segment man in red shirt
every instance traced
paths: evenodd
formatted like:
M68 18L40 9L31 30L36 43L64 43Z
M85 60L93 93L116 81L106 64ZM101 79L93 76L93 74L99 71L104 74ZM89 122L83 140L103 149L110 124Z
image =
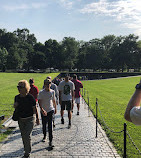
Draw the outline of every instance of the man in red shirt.
M30 89L29 93L32 94L36 101L36 105L38 100L37 97L39 92L38 87L34 85L34 80L35 79L31 78L29 80L30 85Z
M74 83L75 87L75 102L77 105L77 115L79 115L80 103L80 99L81 95L80 94L80 88L83 88L83 86L81 82L77 79L77 75L74 75L73 78L72 82ZM73 108L72 109L73 111Z

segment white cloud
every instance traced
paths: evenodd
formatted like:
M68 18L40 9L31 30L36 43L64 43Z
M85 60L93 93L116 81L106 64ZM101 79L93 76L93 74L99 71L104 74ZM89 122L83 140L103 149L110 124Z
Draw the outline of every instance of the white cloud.
M45 3L32 3L31 6L32 8L37 9L44 8L48 5Z
M141 0L127 0L111 1L113 2L106 0L98 0L100 1L89 4L85 5L85 7L79 11L84 14L88 13L88 14L92 13L96 15L100 15L105 16L114 17L115 20L120 21L123 25L124 26L131 29L135 29L135 32L137 32L141 34Z
M43 3L30 3L32 4L27 4L13 5L7 5L3 6L3 9L7 11L11 11L22 10L34 9L38 9L43 8L47 6L47 4Z
M73 2L69 0L59 0L59 4L67 9L71 9L73 5Z

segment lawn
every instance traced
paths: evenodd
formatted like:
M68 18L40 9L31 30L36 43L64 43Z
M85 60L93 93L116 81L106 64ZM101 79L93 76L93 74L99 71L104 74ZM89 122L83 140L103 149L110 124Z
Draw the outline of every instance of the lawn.
M140 151L141 149L141 126L136 126L131 123L127 122L124 118L124 113L129 100L135 90L135 85L140 81L140 77L130 77L128 78L108 79L104 80L84 81L82 82L86 91L88 91L91 109L93 109L95 115L95 106L96 98L98 98L98 105L101 112L101 115L99 111L98 113L98 117L99 121L102 125L102 126L105 130L104 122L103 124L103 119L108 127L115 132L123 131L123 127L124 123L127 123L127 130L129 134L139 149ZM111 130L106 130L106 133L111 141L112 141L114 145L120 154L121 156L123 152L123 132L121 133L113 133L109 131ZM133 145L128 136L127 137L127 157L133 157L131 158L141 157L138 153L138 152ZM86 101L87 99L87 94L86 96Z
M3 115L5 115L5 119L9 118L12 114L14 109L13 110L14 96L18 94L17 85L19 80L26 79L28 82L30 78L34 78L35 82L35 84L38 88L40 91L42 88L44 79L48 76L51 76L52 78L52 79L58 75L60 73L52 73L48 74L38 73L0 73L0 88L1 86L0 95L0 116ZM7 136L7 133L3 134L0 134L0 141ZM0 127L1 129L1 125Z

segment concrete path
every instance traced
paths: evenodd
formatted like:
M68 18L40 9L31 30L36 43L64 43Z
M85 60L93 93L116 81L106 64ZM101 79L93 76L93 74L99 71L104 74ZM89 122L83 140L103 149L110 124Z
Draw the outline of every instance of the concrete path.
M68 121L67 114L66 110L64 115L65 123L64 125L61 124L60 113L60 109L58 105L58 110L56 116L56 126L54 129L53 135L54 137L53 141L54 147L52 151L48 147L48 139L44 144L42 141L43 136L42 132L41 125L37 126L33 129L32 136L32 149L31 158L120 158L113 146L108 140L108 139L105 134L105 133L99 125L98 128L98 138L95 138L95 119L90 112L90 116L88 116L88 111L87 107L88 106L83 103L84 104L81 104L80 112L80 116L76 115L77 111L76 110L76 106L75 104L74 111L72 117L72 125L71 129L68 129ZM23 155L23 146L20 134L19 128L17 127L13 132L7 139L6 141L1 144L0 149L0 158L21 158Z

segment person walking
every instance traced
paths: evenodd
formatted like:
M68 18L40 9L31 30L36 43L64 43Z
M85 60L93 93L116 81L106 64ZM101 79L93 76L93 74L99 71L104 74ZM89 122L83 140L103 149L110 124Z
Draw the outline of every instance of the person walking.
M64 119L63 114L64 116L64 110L66 109L68 112L68 117L69 121L68 128L72 127L71 126L71 122L72 114L71 109L72 111L72 106L74 99L74 91L75 87L73 82L69 80L69 76L67 73L65 76L65 80L64 80L60 82L58 87L59 93L59 102L61 106L61 123L64 124Z
M30 85L30 89L29 93L32 94L36 101L37 104L38 102L38 101L37 97L39 93L38 87L34 85L34 80L35 79L31 78L29 80Z
M51 80L51 87L50 88L55 91L55 98L56 96L55 100L56 98L56 103L58 106L58 99L59 95L57 85L52 82L51 76L48 76L47 79ZM53 127L55 127L55 114L53 114Z
M31 94L29 94L30 87L29 83L25 80L20 80L17 87L19 92L19 94L15 96L14 105L14 109L15 107L18 111L19 119L18 118L18 123L21 134L22 139L24 147L24 158L28 158L30 157L31 149L31 133L35 123L35 119L36 119L36 123L39 124L39 117L36 105L36 102L34 98Z
M48 122L48 126L49 140L49 145L50 147L54 146L52 144L53 137L52 130L52 117L54 112L56 114L57 111L56 106L55 95L55 91L51 89L50 90L51 84L51 80L49 79L45 79L44 82L44 89L43 89L39 92L38 99L39 105L41 110L42 126L43 133L44 137L43 135L43 140L41 141L45 142L46 140L46 125Z
M83 88L83 86L81 82L82 81L80 81L77 79L77 75L74 75L73 78L72 82L74 83L75 87L75 102L77 105L77 115L79 115L80 105L80 99L81 95L80 92L80 88ZM73 108L72 106L72 110L73 112ZM74 107L74 104L73 105Z

